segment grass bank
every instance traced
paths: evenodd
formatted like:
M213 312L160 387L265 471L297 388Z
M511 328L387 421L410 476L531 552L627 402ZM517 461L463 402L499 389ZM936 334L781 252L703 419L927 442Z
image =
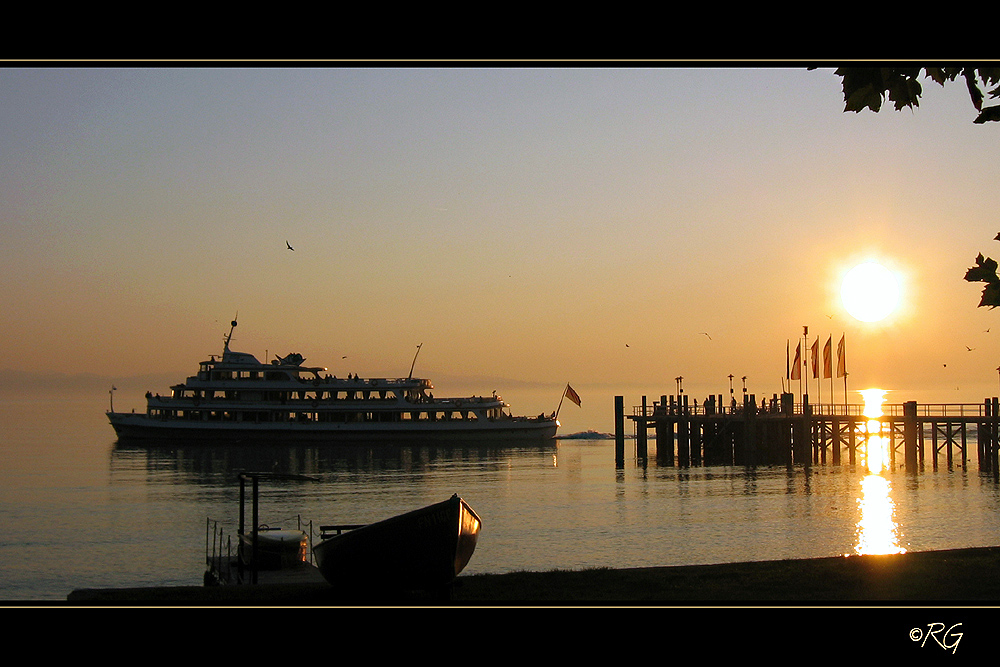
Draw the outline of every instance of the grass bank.
M473 606L617 604L667 605L706 604L768 604L815 605L853 603L987 605L1000 603L1000 546L879 556L860 556L693 566L534 572L466 575L458 577L447 599L422 594L406 595L380 593L374 587L347 594L323 584L306 584L77 590L69 595L68 602L81 605L230 605L307 606L332 605L468 605Z
M868 602L928 603L1000 603L1000 547L874 556L860 556L660 568L600 569L577 571L521 572L499 575L476 575L460 578L452 597L455 602L524 603L640 603L644 604L767 603L814 604Z

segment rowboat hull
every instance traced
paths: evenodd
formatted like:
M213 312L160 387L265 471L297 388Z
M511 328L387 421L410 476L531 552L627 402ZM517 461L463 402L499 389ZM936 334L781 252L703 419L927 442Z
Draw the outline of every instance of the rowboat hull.
M449 500L351 530L322 541L313 550L319 570L332 586L356 588L360 585L382 588L425 590L446 586L465 568L473 554L482 524L480 518L464 500L454 494Z

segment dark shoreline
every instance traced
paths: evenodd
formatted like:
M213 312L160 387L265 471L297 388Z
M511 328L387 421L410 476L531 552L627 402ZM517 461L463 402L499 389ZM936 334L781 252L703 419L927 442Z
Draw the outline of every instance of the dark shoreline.
M458 577L447 596L420 594L395 595L369 588L352 592L337 591L325 584L275 584L252 586L204 586L120 589L82 589L73 591L66 600L72 606L440 606L687 606L827 606L831 605L972 606L1000 606L1000 546L876 556L858 556L691 566L613 569L563 570L465 575Z

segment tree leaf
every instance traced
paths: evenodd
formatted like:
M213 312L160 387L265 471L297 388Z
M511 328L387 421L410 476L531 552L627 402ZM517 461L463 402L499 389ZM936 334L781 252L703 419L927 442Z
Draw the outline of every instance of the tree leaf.
M983 290L981 301L978 307L984 307L995 308L1000 306L1000 283L989 283Z
M965 69L963 73L965 77L968 90L973 103L977 111L982 111L983 92L979 89L976 79L976 74L975 70L969 69Z
M997 284L1000 288L1000 277L997 276L998 263L994 260L990 258L986 258L980 253L976 259L976 266L969 268L966 273L965 280L971 282L984 282L988 284Z
M1000 121L1000 105L986 107L974 121L977 124L982 124L986 122L992 122Z

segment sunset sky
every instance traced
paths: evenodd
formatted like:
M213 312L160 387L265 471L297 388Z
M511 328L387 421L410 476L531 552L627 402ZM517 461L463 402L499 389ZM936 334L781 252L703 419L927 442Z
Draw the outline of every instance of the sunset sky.
M876 386L889 390L888 402L977 403L1000 392L1000 312L977 308L981 288L962 279L978 252L1000 257L997 187L1000 124L973 125L976 113L962 84L926 84L919 109L845 114L840 80L831 69L682 66L538 66L35 68L0 68L0 266L4 353L0 369L99 376L117 385L116 408L141 407L144 390L165 391L221 347L231 319L240 314L233 347L264 358L296 351L336 375L405 376L421 343L415 374L433 380L437 396L499 392L519 415L554 411L567 382L582 396L582 406L562 405L562 431L613 430L613 395L624 395L626 407L676 392L679 375L688 395L729 394L729 374L759 397L781 392L787 355L809 326L809 340L846 337L850 391ZM900 307L880 323L862 323L848 315L839 299L840 282L849 269L863 260L879 260L900 276ZM808 393L830 400L829 379ZM834 398L843 402L843 380L834 381Z

